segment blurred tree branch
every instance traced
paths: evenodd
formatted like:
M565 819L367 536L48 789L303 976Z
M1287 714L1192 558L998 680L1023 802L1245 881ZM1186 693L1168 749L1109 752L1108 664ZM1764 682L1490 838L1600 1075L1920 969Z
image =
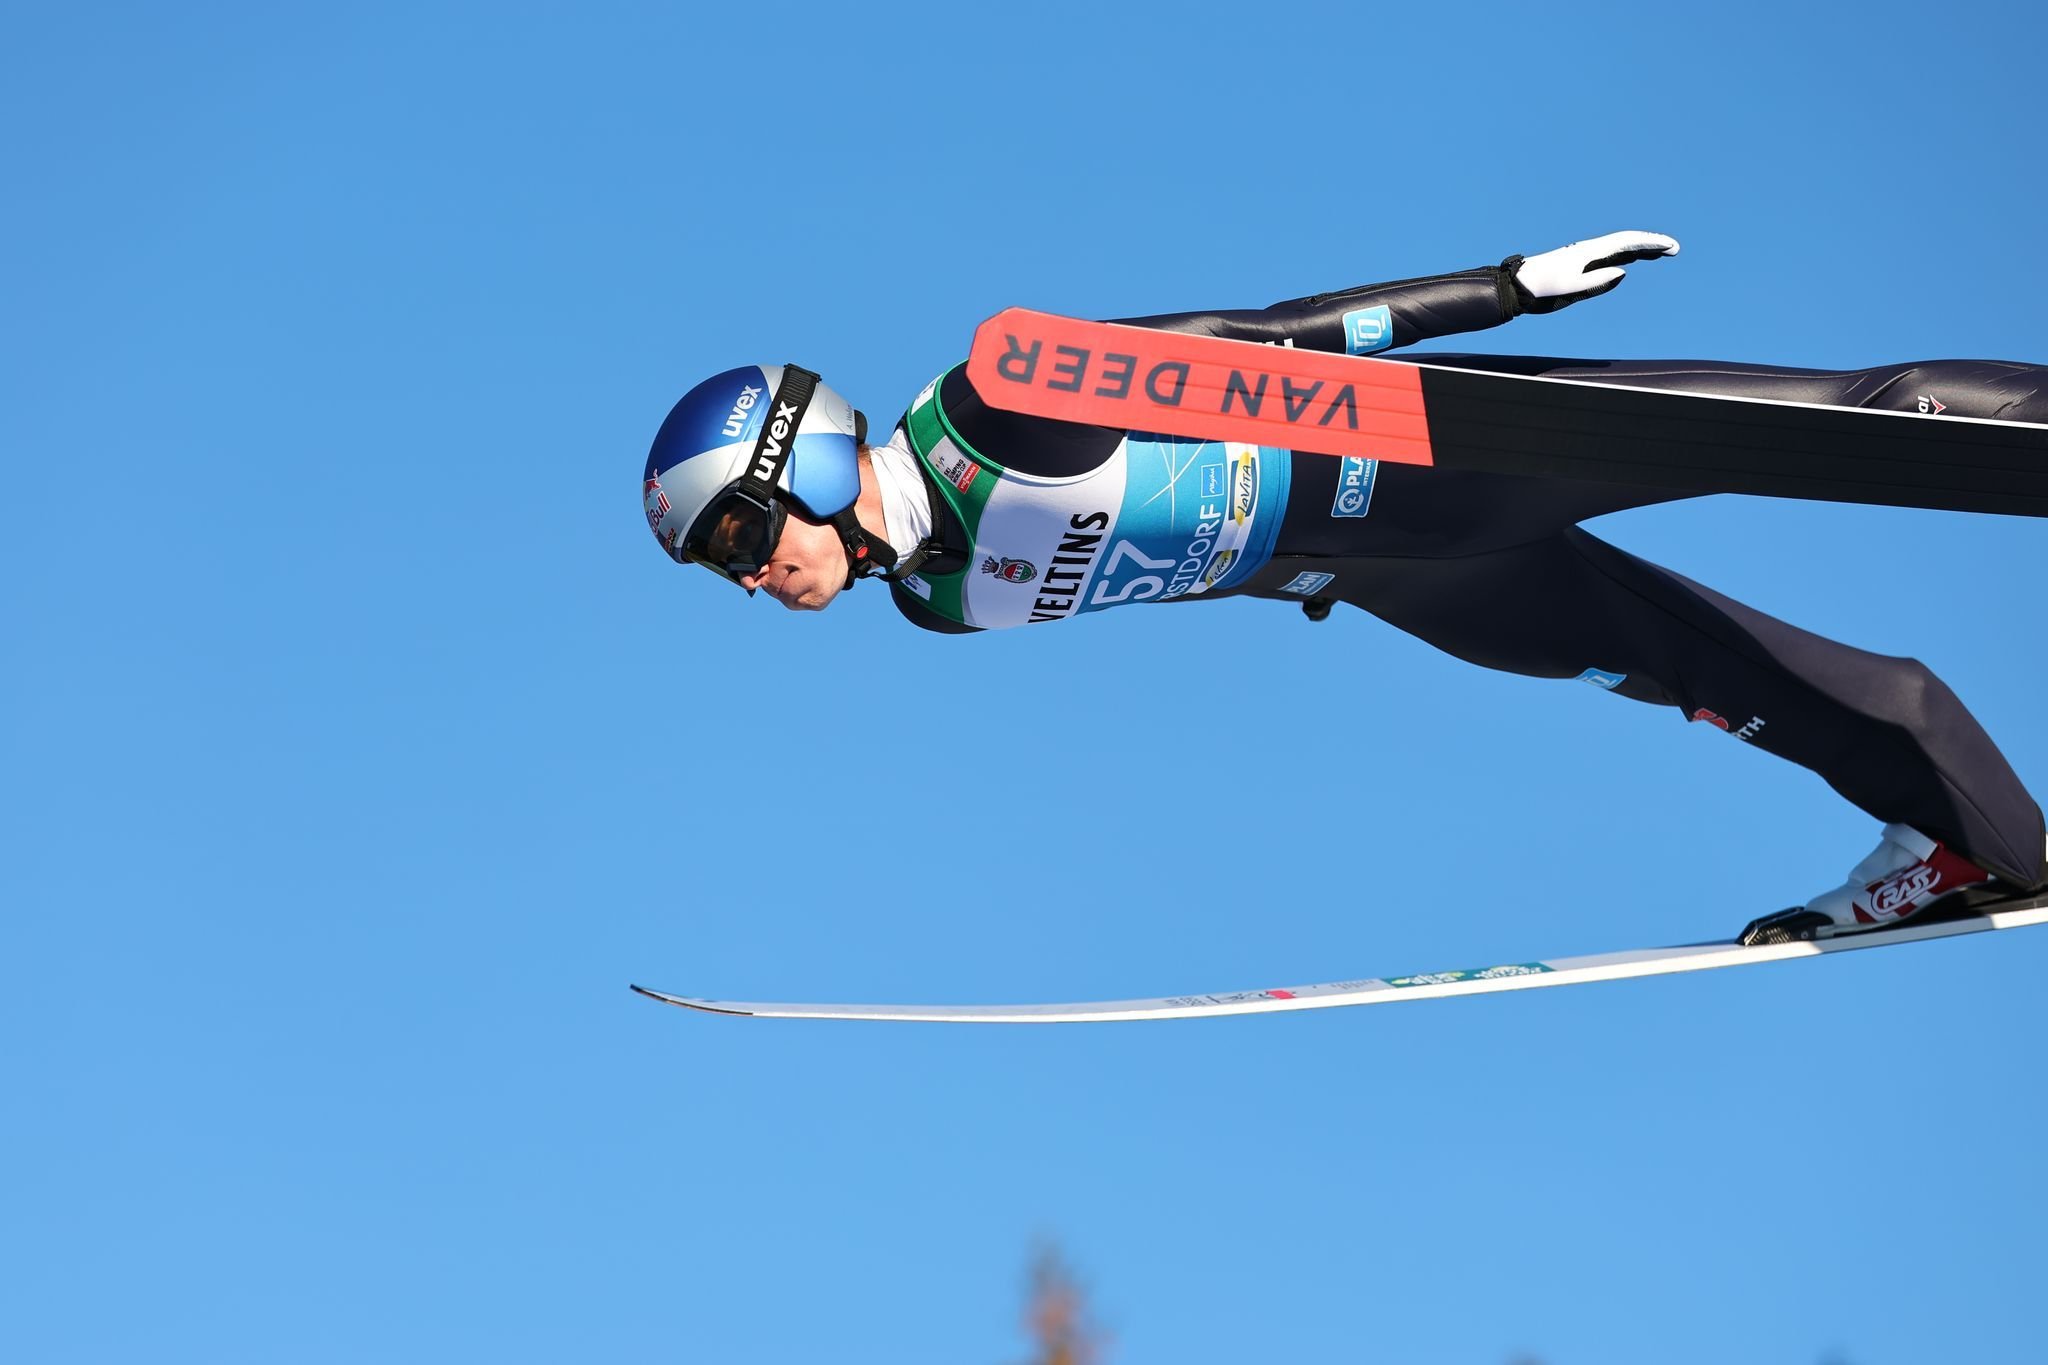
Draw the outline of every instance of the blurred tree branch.
M1106 1340L1089 1317L1084 1291L1056 1247L1047 1243L1035 1253L1030 1270L1025 1325L1035 1347L1027 1365L1101 1365Z

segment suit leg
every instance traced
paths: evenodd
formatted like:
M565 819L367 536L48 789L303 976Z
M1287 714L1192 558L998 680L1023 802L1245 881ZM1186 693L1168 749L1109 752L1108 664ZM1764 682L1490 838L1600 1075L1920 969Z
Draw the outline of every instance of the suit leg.
M1844 797L1879 820L1904 822L1948 843L2009 882L2030 888L2048 884L2042 812L1995 745L1948 687L1917 660L1873 654L1803 631L1572 528L1558 535L1483 554L1441 559L1395 558L1345 562L1327 591L1460 658L1495 669L1542 677L1572 678L1592 668L1626 675L1614 689L1637 700L1667 705L1817 773Z

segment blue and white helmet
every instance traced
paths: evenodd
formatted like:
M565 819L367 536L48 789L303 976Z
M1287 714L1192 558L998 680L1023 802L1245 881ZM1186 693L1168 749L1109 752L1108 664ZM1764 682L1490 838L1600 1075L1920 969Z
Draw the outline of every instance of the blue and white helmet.
M716 502L745 481L767 426L775 420L788 366L756 365L732 369L697 384L670 410L651 447L644 474L643 497L648 523L664 549L680 563L710 563L702 553L692 553L694 529L701 552L704 527L699 524ZM785 459L774 476L773 496L813 521L825 522L852 507L861 491L857 452L864 435L865 418L834 390L819 382L812 384L807 407L795 405L801 416ZM798 368L794 376L813 378ZM785 421L792 408L781 408Z

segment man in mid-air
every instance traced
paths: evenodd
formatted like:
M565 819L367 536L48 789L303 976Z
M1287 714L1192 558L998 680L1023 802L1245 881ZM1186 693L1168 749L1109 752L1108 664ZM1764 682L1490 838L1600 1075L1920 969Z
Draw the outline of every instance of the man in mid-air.
M1297 603L1316 621L1341 600L1465 660L1530 676L1578 680L1680 713L1810 769L1884 826L1880 844L1838 885L1803 905L1752 921L1741 941L1762 944L1845 934L2048 886L2048 844L2041 811L1978 722L1919 661L1871 654L1798 629L1607 544L1577 527L1589 517L1692 495L1627 485L1443 470L1059 422L997 409L975 392L960 364L922 391L885 442L868 445L865 417L812 374L793 366L744 366L703 381L676 403L654 441L642 485L648 522L668 553L796 610L822 610L863 576L884 578L904 616L927 629L957 633L1063 621L1119 605L1250 596ZM1616 288L1629 264L1678 253L1678 242L1659 234L1623 231L1490 267L1310 296L1261 309L1126 318L1132 325L1365 355L1552 311ZM1429 364L1733 396L2048 423L2048 369L2006 362L1941 360L1846 372L1714 363L1427 354Z

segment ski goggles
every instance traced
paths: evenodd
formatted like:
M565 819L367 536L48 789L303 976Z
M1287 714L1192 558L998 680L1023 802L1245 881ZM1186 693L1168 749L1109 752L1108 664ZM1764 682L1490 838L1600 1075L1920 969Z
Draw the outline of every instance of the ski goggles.
M759 574L770 561L786 523L787 512L779 500L741 482L728 487L711 501L692 523L679 548L687 558L737 584L745 577Z

